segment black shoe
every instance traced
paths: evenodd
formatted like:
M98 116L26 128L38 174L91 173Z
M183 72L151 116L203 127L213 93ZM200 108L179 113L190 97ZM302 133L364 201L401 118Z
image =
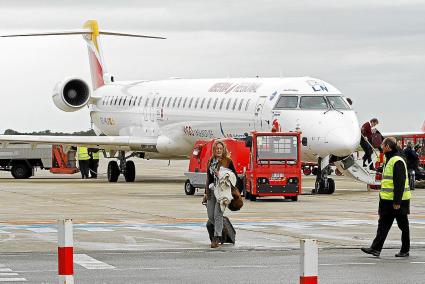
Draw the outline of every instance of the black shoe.
M396 252L395 257L409 257L409 252L400 252L398 253L397 254Z
M362 247L361 250L365 253L370 254L374 256L379 257L380 255L380 251L378 251L374 249L367 247Z

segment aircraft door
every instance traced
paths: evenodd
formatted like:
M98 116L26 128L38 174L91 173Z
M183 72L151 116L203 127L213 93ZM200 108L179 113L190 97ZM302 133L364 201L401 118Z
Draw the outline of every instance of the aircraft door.
M267 98L266 96L262 96L258 98L258 99L255 106L254 118L254 122L255 130L262 130L265 126L265 122L261 119L263 119L263 114L264 106Z

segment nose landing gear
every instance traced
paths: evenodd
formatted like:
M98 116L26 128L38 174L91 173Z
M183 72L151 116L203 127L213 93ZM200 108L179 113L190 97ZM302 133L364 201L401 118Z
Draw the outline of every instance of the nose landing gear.
M134 182L136 173L135 166L134 162L130 160L127 161L127 159L135 155L133 154L127 157L125 155L125 151L119 151L118 158L119 162L119 166L117 162L118 161L110 161L108 164L107 176L109 182L117 182L118 179L120 174L123 174L126 182Z
M329 157L323 159L319 158L318 164L317 173L315 184L315 188L312 190L312 194L333 194L335 190L335 182L332 178L328 178L328 174L330 173Z

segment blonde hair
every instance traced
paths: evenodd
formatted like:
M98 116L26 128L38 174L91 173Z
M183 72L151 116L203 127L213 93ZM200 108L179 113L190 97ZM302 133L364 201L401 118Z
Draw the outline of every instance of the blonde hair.
M212 158L216 156L215 155L216 149L219 144L222 145L223 149L222 157L220 158L225 158L230 159L230 153L228 151L226 144L221 140L215 140L212 147Z

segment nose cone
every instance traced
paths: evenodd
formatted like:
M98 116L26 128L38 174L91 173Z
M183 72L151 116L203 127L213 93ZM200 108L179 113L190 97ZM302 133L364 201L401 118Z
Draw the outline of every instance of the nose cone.
M328 133L327 138L328 146L332 155L341 157L349 155L356 151L360 141L360 133L359 129L336 128Z

